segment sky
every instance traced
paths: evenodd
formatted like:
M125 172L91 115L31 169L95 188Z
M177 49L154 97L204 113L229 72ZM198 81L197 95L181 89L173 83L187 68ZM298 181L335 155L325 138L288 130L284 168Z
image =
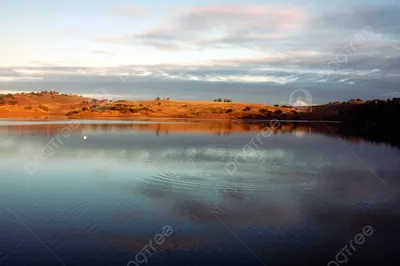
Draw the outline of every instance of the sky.
M43 0L1 0L0 5L0 92L55 90L64 93L74 93L90 96L100 91L107 92L109 99L151 99L157 97L167 97L178 100L212 100L216 98L226 98L238 102L318 104L355 98L368 99L400 97L400 3L396 0L339 0L333 1L311 0L268 1L264 0L237 1L233 0L168 0L127 1L109 0L75 0L65 1Z

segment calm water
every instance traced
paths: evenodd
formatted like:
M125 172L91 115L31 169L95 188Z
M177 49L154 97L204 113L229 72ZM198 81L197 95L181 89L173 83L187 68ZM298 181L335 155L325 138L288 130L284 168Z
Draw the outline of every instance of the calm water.
M156 265L328 265L351 240L355 248L346 256L348 265L370 264L381 265L398 265L400 257L397 246L400 235L400 202L399 198L400 150L389 145L364 141L358 137L347 138L337 137L334 125L317 124L311 125L285 126L272 130L264 124L225 123L208 121L127 122L85 121L71 125L69 121L38 123L6 120L0 123L0 265ZM361 244L354 244L354 239L367 225L374 230ZM259 135L262 128L273 134ZM258 145L250 149L248 144L252 141ZM47 155L40 156L46 146ZM343 255L337 259L343 261Z

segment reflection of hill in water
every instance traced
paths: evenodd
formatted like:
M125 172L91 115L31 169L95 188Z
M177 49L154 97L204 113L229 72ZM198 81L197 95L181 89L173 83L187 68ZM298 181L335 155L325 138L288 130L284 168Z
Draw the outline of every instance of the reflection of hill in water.
M265 129L273 132L273 134L292 134L300 138L307 134L323 134L334 138L340 137L348 141L355 142L369 141L372 142L381 142L397 146L400 146L400 142L398 141L398 137L386 132L382 133L378 132L365 132L348 126L344 126L338 123L300 122L281 122L279 128L272 128L269 122L264 122L256 121L252 122L230 121L213 121L188 120L186 124L184 119L177 122L171 121L167 123L159 123L152 121L136 124L80 124L77 128L72 130L72 134L88 134L96 132L132 132L132 134L139 133L151 132L157 135L182 134L211 134L221 136L229 136L229 134L251 132L258 133ZM56 124L51 125L20 125L4 126L0 127L0 133L4 133L8 132L14 135L35 135L51 137L61 134L61 130L69 125Z

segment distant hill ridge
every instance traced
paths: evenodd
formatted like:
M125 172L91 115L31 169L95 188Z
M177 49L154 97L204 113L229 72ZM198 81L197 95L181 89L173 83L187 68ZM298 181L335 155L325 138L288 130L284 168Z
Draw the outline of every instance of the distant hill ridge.
M114 102L107 100L101 100L85 97L75 94L64 94L54 91L44 91L39 92L8 94L0 94L0 118L63 118L130 117L150 117L195 118L242 119L271 119L294 120L319 120L342 121L348 124L363 126L385 125L396 120L400 113L400 98L396 98L385 100L378 99L364 102L360 99L352 99L346 102L332 102L322 105L293 107L285 105L276 105L272 106L261 104L239 103L234 102L230 99L218 99L207 101L175 101L168 98L162 99L158 97L153 100L145 100L131 101L121 100Z

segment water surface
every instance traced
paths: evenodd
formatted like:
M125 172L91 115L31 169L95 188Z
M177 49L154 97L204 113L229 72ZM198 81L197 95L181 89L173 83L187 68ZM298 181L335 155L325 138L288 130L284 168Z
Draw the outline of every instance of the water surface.
M400 153L398 149L387 144L364 140L361 136L344 137L339 134L334 124L283 124L278 128L269 128L269 122L255 123L204 121L81 121L71 126L70 121L8 121L0 121L0 265L126 265L131 261L141 265L327 265L366 226L372 226L374 233L347 258L349 266L367 262L381 265L383 256L391 262L384 265L397 265L399 261L396 249L400 233L400 215L398 194L400 167ZM135 261L138 252L149 245L151 240L154 248L145 258L148 263ZM154 238L167 226L173 229L173 234L165 237L163 244L154 244ZM46 145L53 148L49 156L39 157ZM249 142L257 145L250 149ZM36 158L37 166L31 167Z

